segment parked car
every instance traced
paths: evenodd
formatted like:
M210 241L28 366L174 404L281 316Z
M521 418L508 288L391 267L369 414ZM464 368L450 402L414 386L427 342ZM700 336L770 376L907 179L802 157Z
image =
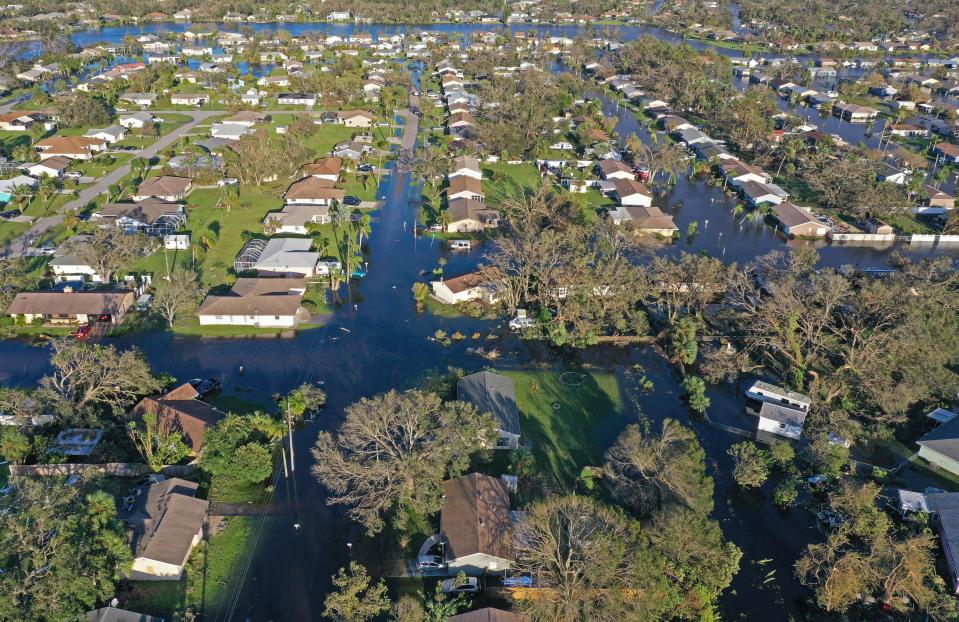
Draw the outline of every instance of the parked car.
M64 172L64 177L68 179L78 180L81 179L82 175L80 172L74 171L70 171L65 173Z
M16 217L20 215L21 211L18 209L13 209L1 212L0 213L0 220L8 220Z
M469 240L459 239L449 241L449 246L451 250L464 250L468 251L471 247L471 243Z
M445 568L447 565L441 556L435 555L425 555L419 557L417 560L417 569L422 570L428 570Z
M506 587L532 587L536 584L534 578L530 575L514 575L503 578L503 585Z
M87 338L91 330L91 327L88 323L79 327L73 334L74 337L79 340L83 340Z
M472 593L476 593L480 591L479 579L475 577L467 577L460 581L456 578L446 580L442 582L441 589L443 593L457 594Z
M361 202L359 198L352 195L348 195L343 198L343 203L348 206L358 206Z
M212 378L195 378L188 381L191 386L197 391L199 397L202 398L213 393L218 392L221 388L221 384L219 380Z
M372 164L366 163L365 163L358 165L357 170L361 172L373 172L374 168Z

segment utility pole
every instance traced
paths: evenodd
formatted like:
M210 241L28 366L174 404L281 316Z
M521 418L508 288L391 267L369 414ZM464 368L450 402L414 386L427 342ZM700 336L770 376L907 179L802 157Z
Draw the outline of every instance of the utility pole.
M287 416L288 432L289 445L290 457L290 471L293 472L295 471L294 458L294 452L292 436L292 426L290 413L289 409L289 405L287 405L286 412Z

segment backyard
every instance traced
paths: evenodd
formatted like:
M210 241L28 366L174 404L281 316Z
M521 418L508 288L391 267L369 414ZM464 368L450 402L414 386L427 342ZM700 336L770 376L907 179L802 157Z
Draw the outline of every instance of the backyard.
M597 432L610 424L610 419L622 416L622 407L617 379L612 373L571 371L529 370L529 371L500 371L514 380L523 438L530 441L540 469L554 477L559 484L569 487L576 480L584 466L597 465L603 460L596 441Z

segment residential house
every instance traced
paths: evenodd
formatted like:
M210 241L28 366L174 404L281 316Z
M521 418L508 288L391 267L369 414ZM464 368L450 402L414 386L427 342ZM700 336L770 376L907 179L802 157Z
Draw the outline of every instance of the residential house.
M925 500L928 511L932 516L934 525L939 533L940 541L948 568L953 594L959 595L959 493L931 493L925 495Z
M502 449L514 449L518 447L521 434L518 409L516 399L514 381L509 377L487 371L483 371L462 377L457 382L457 399L475 405L481 413L491 413L496 421L497 440L495 447Z
M485 194L483 193L481 181L471 176L460 175L449 179L449 187L446 190L448 202L458 198L469 199L481 202L485 202Z
M925 206L932 208L938 208L944 210L950 210L955 208L955 200L954 196L942 190L929 185L924 185L924 191L927 197L925 201Z
M251 240L244 246L234 264L236 271L240 272L253 270L263 273L286 276L314 276L319 254L311 250L312 240L308 238L291 238L275 237L268 241L260 240Z
M891 124L888 129L893 136L927 138L930 136L930 130L922 126L918 125L901 123L902 124Z
M462 111L451 114L447 122L447 126L451 131L456 130L461 132L476 126L475 119L471 113Z
M772 184L761 183L751 180L743 183L739 184L739 190L744 200L753 207L758 207L764 205L777 205L782 202L787 198L782 191Z
M310 176L334 183L338 181L342 170L343 160L338 157L326 157L315 160L316 161L303 167L303 172Z
M54 156L43 160L37 163L26 165L23 170L33 177L49 177L58 178L73 164L71 159L61 156Z
M772 179L770 175L760 167L746 164L738 160L727 160L720 163L719 167L728 183L737 187L747 182L751 181L763 184L771 182Z
M35 144L37 150L43 158L60 156L75 160L89 160L107 148L107 142L101 139L77 136L68 137L62 136L55 136L43 140Z
M354 110L352 111L344 111L338 112L336 116L337 122L342 124L346 127L357 128L368 128L372 127L375 118L371 113L360 110Z
M449 201L447 209L449 220L446 230L450 232L473 232L496 228L499 221L499 213L495 210L488 208L485 203L467 198L456 198Z
M671 133L681 130L690 129L695 129L695 126L683 118L675 115L663 115L658 120L659 124L666 132Z
M127 128L121 125L114 125L106 128L98 129L91 129L84 134L85 137L99 139L111 144L118 142L124 139L127 131Z
M477 180L482 180L482 173L478 159L470 156L460 156L453 159L452 169L449 175L450 179L460 176L470 177Z
M471 301L479 301L489 304L494 304L498 299L499 288L477 272L472 272L460 276L440 281L434 281L430 283L433 296L444 304L456 304Z
M618 178L614 180L614 194L619 203L624 206L631 206L650 207L652 203L652 194L646 186L642 183L634 180Z
M28 130L36 123L42 120L42 116L38 113L32 113L20 111L14 111L0 114L0 130L7 131L24 131Z
M211 126L211 136L217 138L223 138L232 141L237 141L252 131L251 126L237 123L213 123Z
M333 183L330 179L308 176L297 181L290 185L284 196L286 204L309 204L330 206L334 201L342 202L345 197L345 190L333 187Z
M597 164L597 168L603 180L613 180L617 179L630 180L635 180L636 177L631 168L621 161L611 159L602 160Z
M203 440L207 430L225 417L225 413L199 399L199 394L191 384L185 383L162 395L142 398L128 414L129 419L143 425L144 415L150 415L156 417L158 433L178 432L183 440L190 448L193 455L198 455L203 445Z
M91 216L91 222L96 224L113 225L130 234L140 232L155 236L169 235L179 229L186 221L186 214L182 204L152 197L148 197L133 203L103 203Z
M136 201L140 201L153 197L169 202L176 202L185 199L192 188L192 182L191 178L164 175L154 177L150 177L141 182L132 198Z
M311 107L316 105L317 101L317 97L315 93L283 93L277 96L277 103L280 105L299 105Z
M175 93L170 96L171 103L172 105L195 106L201 106L209 102L211 96L203 94Z
M310 233L309 224L325 224L331 222L329 205L295 204L286 204L281 211L268 213L263 221L264 228L269 235L280 234L307 235Z
M865 122L876 118L878 111L873 108L850 103L838 102L833 104L832 111L832 115L848 121L857 122Z
M197 313L200 325L235 325L242 326L292 328L296 326L299 317L305 312L301 310L301 301L306 289L306 282L304 278L239 278L234 284L229 294L222 296L207 295Z
M17 295L7 308L6 315L13 317L23 316L28 324L39 317L44 323L57 324L84 324L91 321L106 321L112 324L120 324L135 300L132 292L115 292L37 291L35 292L23 292Z
M124 519L133 529L133 541L134 559L129 576L134 581L180 581L192 549L201 541L209 502L195 497L198 484L177 478L172 478L150 485L143 494L136 496L134 510Z
M78 251L84 244L88 244L91 236L87 235L74 235L57 248L48 266L54 273L56 282L73 281L83 281L102 282L102 278L86 259L81 259Z
M621 206L616 207L609 212L609 217L615 225L622 225L628 223L639 233L659 235L667 238L671 238L680 231L671 216L664 213L657 206Z
M942 158L945 162L949 162L954 164L959 163L959 145L948 143L941 143L934 146L931 154L937 158Z
M129 129L142 129L154 125L155 121L155 117L150 113L141 111L127 115L121 115L118 120L120 126Z
M507 486L503 480L479 473L472 473L443 483L443 506L440 519L441 534L445 540L444 551L449 571L454 573L463 572L469 575L482 575L507 571L513 561L512 540L513 525L510 513L510 504Z
M935 465L955 475L959 475L959 417L948 420L920 438L917 442L920 448L918 454L922 458Z
M148 107L154 104L158 96L152 93L124 93L119 96L119 101L124 102L128 102L141 107Z
M803 238L824 238L829 231L829 227L817 218L805 208L789 202L783 202L772 207L772 213L778 222L781 229L787 236Z
M758 416L758 430L796 440L800 437L805 418L811 405L811 400L808 396L761 381L755 381L745 393L747 399L746 412Z
M712 142L712 139L707 135L694 127L692 128L685 128L676 130L670 134L679 141L683 143L688 147L701 142Z
M138 613L111 606L90 611L86 613L86 622L164 622L163 618Z

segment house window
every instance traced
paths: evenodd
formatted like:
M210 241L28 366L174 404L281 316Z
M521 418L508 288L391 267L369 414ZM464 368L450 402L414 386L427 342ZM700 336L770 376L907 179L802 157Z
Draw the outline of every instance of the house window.
M510 444L510 438L500 436L497 440L496 446L499 447L508 447Z
M280 318L280 316L279 315L275 315L274 318L275 320L279 320Z

